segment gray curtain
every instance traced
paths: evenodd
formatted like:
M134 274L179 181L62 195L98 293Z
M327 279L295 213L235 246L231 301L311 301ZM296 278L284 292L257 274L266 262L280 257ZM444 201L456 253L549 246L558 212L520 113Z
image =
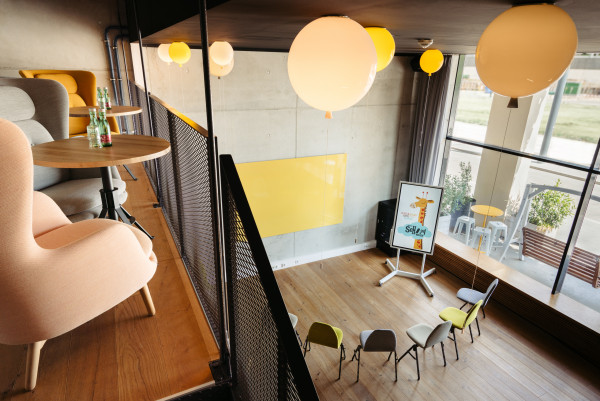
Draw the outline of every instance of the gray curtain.
M448 90L450 75L451 56L444 56L444 64L439 71L429 76L425 72L418 73L416 87L417 95L412 136L412 146L409 178L411 182L433 185L434 176L437 164L441 162L438 158L440 147L444 140L446 135L443 117L447 96L451 96Z

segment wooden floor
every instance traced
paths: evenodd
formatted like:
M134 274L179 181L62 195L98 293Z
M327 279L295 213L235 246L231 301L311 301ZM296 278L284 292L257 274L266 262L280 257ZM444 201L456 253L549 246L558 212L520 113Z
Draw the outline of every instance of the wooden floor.
M42 350L37 387L33 392L24 392L26 347L0 345L0 400L46 400L50 401L71 400L155 400L212 381L208 361L218 358L218 351L205 319L196 301L190 302L191 288L185 281L183 268L159 209L152 208L154 197L141 164L129 166L140 179L135 183L123 169L120 176L127 181L128 201L124 206L156 237L153 242L158 261L157 271L149 286L157 311L156 317L146 317L142 297L137 293L122 303L93 320L68 333L48 341Z
M339 351L316 345L307 353L306 360L321 400L435 400L600 400L600 369L594 367L553 338L491 300L486 310L486 318L479 317L482 333L479 338L474 326L475 343L471 344L469 334L457 332L460 360L456 360L453 342L445 341L448 365L443 367L441 347L419 352L421 380L417 381L415 361L407 355L398 365L398 381L394 383L394 370L392 362L386 362L387 354L362 352L360 383L355 383L357 362L351 362L352 352L358 344L358 335L363 329L390 328L396 332L398 341L397 351L399 356L413 344L405 333L406 329L418 323L427 323L434 326L440 322L438 314L445 307L462 305L455 296L458 289L467 285L445 271L438 272L427 279L436 294L430 298L417 281L396 276L379 288L378 281L389 272L384 263L386 256L378 250L374 249L277 271L275 274L289 311L299 317L297 329L304 340L312 321L326 322L343 329L347 358L342 365L342 379L337 381ZM417 272L422 258L409 255L400 259L406 270Z

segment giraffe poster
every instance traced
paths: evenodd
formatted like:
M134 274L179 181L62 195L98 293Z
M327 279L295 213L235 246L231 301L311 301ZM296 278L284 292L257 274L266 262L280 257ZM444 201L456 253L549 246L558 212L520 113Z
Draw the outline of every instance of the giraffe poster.
M443 187L429 186L421 184L405 182L400 182L395 218L393 228L390 239L391 246L402 249L427 254L432 254L434 246L441 201L443 193Z

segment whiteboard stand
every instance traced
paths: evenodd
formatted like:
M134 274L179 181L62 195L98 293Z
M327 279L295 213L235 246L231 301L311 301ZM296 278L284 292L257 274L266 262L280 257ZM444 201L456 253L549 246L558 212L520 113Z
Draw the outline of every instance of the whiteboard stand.
M395 276L405 277L413 279L418 279L431 297L435 296L431 288L425 279L427 277L435 272L435 268L431 269L424 273L426 254L423 254L422 262L421 267L421 272L417 273L407 272L399 269L399 258L400 252L398 248L397 252L396 265L395 265L387 258L385 264L393 271L387 275L379 281L379 285L381 286L390 279Z

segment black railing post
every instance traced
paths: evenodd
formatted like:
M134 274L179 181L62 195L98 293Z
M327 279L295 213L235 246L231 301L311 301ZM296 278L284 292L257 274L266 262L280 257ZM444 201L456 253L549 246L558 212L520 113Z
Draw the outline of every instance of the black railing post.
M596 175L593 171L594 168L598 168L600 148L600 141L599 139L592 161L590 169L587 175L586 179L574 217L573 221L562 257L554 284L552 290L552 295L561 291L568 269L585 216L595 184L596 179Z
M226 265L223 247L223 229L224 223L221 211L222 206L219 182L219 167L216 149L216 141L214 135L212 103L212 99L210 83L209 65L208 37L206 0L199 0L200 21L203 67L203 74L207 122L208 146L209 165L211 186L211 201L213 212L213 231L215 234L215 260L219 261L219 277L221 285L224 278L226 281L225 263ZM226 297L223 291L221 291L222 326L221 355L223 359L227 357L227 342L226 338L229 321L227 317Z
M146 78L145 67L143 53L143 48L142 37L137 14L137 0L131 0L136 28L136 30L138 37L140 57L144 87L144 92L149 116L147 116L152 137L153 136L157 136L154 129L152 113L148 88ZM159 164L158 160L156 157L153 161L156 171L156 195L158 203L153 206L155 207L162 207L162 192L160 183Z
M183 223L183 209L182 194L181 179L180 162L178 161L179 151L179 146L173 114L167 110L167 114L169 133L169 137L171 145L171 154L173 169L173 181L175 188L175 196L177 211L179 246L180 255L184 258L185 256L185 247Z

